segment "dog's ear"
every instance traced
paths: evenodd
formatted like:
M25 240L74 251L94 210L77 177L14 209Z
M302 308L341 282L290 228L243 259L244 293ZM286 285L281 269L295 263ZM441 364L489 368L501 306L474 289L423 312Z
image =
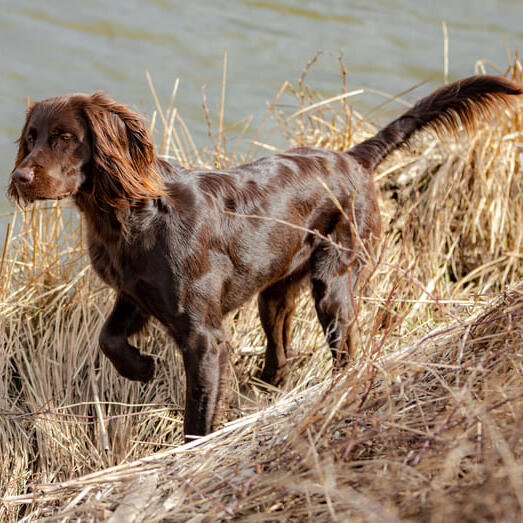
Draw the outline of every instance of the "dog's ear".
M90 128L92 145L93 176L97 178L94 182L94 188L107 203L116 208L129 207L138 200L158 198L164 194L164 186L161 178L154 168L154 149L147 130L141 116L123 105L111 99L102 92L96 92L92 95L87 97L83 105L83 111Z

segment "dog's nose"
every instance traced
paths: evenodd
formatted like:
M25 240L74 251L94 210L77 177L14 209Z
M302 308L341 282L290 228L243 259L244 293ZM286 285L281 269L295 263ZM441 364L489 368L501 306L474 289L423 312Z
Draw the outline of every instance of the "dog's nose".
M20 184L27 184L33 181L34 177L34 168L30 167L22 167L17 169L13 172L12 177L13 181Z

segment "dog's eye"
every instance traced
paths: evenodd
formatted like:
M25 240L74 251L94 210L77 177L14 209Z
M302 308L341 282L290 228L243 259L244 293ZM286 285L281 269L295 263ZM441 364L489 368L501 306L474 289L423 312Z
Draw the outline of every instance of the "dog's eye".
M64 131L60 129L56 129L51 132L51 137L54 139L59 139L66 142L74 138L74 134Z
M27 135L26 138L26 144L29 145L29 146L34 144L34 137L31 135Z

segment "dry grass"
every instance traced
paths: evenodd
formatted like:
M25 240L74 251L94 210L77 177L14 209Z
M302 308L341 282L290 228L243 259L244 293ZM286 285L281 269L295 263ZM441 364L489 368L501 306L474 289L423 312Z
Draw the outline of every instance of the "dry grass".
M148 386L122 380L98 351L96 335L112 302L112 293L97 280L88 265L79 222L72 209L58 205L34 207L15 213L1 259L0 308L0 492L0 519L38 518L96 520L113 516L121 521L242 519L269 520L354 520L371 521L422 520L517 521L522 512L523 312L523 113L507 113L469 138L441 143L424 134L414 150L395 154L378 174L385 234L370 268L358 309L357 326L359 356L355 366L332 380L329 357L307 296L302 298L294 329L295 356L289 381L281 390L267 390L255 379L262 360L256 348L264 343L253 303L228 319L235 353L231 362L235 376L227 418L232 421L220 432L188 446L181 446L184 375L179 357L160 327L154 325L137 341L143 351L155 355L158 367L156 379ZM307 143L341 150L371 131L371 125L347 105L353 93L345 89L329 104L312 95L303 77L295 88L286 83L267 110L290 145ZM154 114L150 125L158 131L159 151L188 165L225 166L259 155L256 144L247 154L234 151L221 122L209 151L197 151L175 105L176 84L168 107ZM521 82L522 66L517 59L507 74ZM296 109L281 112L292 100Z

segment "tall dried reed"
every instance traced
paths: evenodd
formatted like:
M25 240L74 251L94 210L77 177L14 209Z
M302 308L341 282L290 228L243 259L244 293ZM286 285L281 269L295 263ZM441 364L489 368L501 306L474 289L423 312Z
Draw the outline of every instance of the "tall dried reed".
M522 435L523 255L523 113L509 110L471 136L442 143L424 134L413 149L395 154L377 175L385 233L371 260L357 308L356 328L359 352L355 366L331 380L330 357L305 292L294 325L292 370L288 382L279 390L268 389L256 379L261 363L260 348L264 342L253 302L227 319L235 352L231 361L234 379L227 418L232 421L219 433L187 447L176 447L182 442L183 370L174 345L155 322L137 341L142 351L155 355L158 374L149 386L121 379L97 349L97 334L112 302L112 293L93 275L86 256L81 222L68 204L43 204L17 210L11 218L0 264L0 405L0 518L100 520L112 516L123 521L249 518L259 520L331 520L394 521L406 519L437 521L449 519L516 521L522 510ZM272 121L289 146L307 144L342 150L374 131L373 125L348 105L353 97L365 95L365 90L349 90L342 67L342 93L327 100L318 98L306 84L307 67L296 87L286 82L268 107L266 121ZM178 82L166 109L162 108L150 82L158 106L150 121L161 154L189 166L228 166L259 155L261 150L277 150L264 127L255 132L250 150L235 150L223 127L223 95L217 132L207 150L197 150L175 104ZM522 82L522 64L516 58L506 75ZM485 310L486 304L499 295L498 301Z

